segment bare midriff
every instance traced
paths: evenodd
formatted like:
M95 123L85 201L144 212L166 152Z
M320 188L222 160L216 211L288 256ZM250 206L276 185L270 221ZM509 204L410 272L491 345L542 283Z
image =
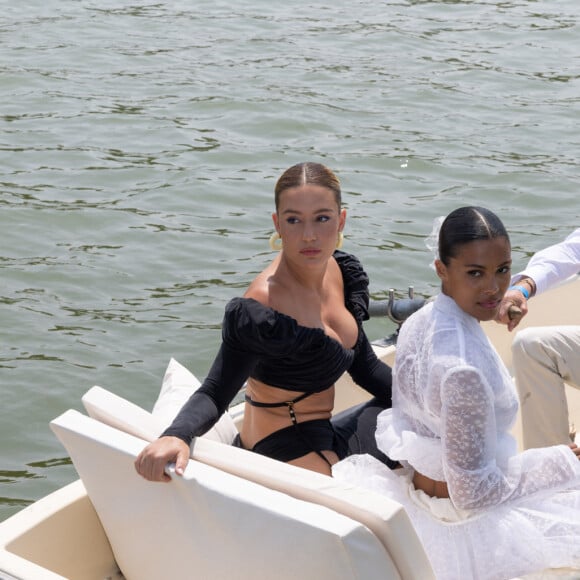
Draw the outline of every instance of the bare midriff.
M258 407L245 403L244 418L240 434L244 447L250 449L257 443L272 433L292 425L288 405L283 405L279 407ZM330 419L334 403L335 390L333 386L323 391L313 394L294 404L294 413L298 424L308 421L321 419L325 420ZM246 388L246 394L254 401L262 403L280 403L291 401L303 393L270 386L254 379L249 379ZM288 463L330 475L330 469L328 464L314 452L313 452ZM322 451L332 465L339 460L335 453L330 451Z
M414 487L421 490L431 497L444 498L449 498L448 486L446 482L434 480L416 471L415 472L413 478Z

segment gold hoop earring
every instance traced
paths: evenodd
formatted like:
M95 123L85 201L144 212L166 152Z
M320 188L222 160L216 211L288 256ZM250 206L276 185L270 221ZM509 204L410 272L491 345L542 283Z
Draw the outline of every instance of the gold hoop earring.
M341 230L338 234L338 237L336 245L336 249L341 249L343 245L344 240L344 236L342 231Z
M276 231L270 236L269 240L269 244L270 248L274 251L279 251L281 250L283 245L282 240L278 232Z

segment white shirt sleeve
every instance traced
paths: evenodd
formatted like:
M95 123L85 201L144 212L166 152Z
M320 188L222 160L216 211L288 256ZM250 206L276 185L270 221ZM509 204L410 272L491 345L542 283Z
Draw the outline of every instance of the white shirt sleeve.
M536 294L540 294L558 283L563 281L574 274L580 272L580 227L573 231L564 241L546 248L536 253L530 260L525 270L512 277L512 284L524 277L530 277L536 282Z

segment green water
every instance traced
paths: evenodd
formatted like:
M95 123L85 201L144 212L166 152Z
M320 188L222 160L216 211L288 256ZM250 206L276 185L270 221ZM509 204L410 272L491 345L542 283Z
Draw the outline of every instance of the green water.
M296 2L281 4L264 0L146 3L141 1L31 0L24 3L3 2L0 24L0 395L0 521L77 476L47 424L67 408L81 409L80 396L96 383L149 409L155 400L168 359L173 356L202 378L217 347L222 309L272 257L268 247L275 180L284 168L305 159L326 163L340 174L348 216L345 249L358 255L370 275L372 296L380 299L391 286L402 294L410 283L425 297L438 290L424 241L434 218L464 204L482 204L498 212L511 232L516 270L532 252L563 238L580 222L579 170L580 68L579 18L576 0L504 1ZM389 333L392 326L373 320L366 329L374 337Z

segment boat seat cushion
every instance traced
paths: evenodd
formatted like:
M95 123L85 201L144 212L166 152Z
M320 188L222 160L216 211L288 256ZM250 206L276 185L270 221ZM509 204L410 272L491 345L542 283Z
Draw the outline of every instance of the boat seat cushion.
M275 578L282 580L332 578L336 580L348 580L379 577L401 579L388 553L377 538L366 526L329 508L303 501L196 461L190 461L183 476L177 476L169 469L172 483L150 483L136 473L133 463L144 444L143 440L122 432L73 410L69 410L51 423L51 427L68 452L102 523L121 571L128 580L156 580L160 578L234 578L238 579Z
M176 360L171 357L163 379L161 389L152 411L152 415L162 421L165 426L169 426L181 408L200 385L200 381L185 367ZM238 431L230 414L225 412L218 421L203 437L231 445Z
M160 392L151 413L103 388L96 386L91 389L83 396L82 401L89 415L103 422L148 441L154 441L170 424L183 405L200 385L199 381L188 369L172 358L169 363L164 376ZM203 437L210 440L230 445L238 431L231 416L226 411L218 421Z
M316 473L229 445L203 438L197 438L192 442L191 457L197 461L252 482L289 495L296 499L323 506L360 522L373 532L387 551L403 577L416 577L425 580L433 578L433 572L423 548L403 507L397 503L384 496L338 482L327 476ZM81 398L89 415L96 419L147 441L154 441L163 430L158 418L136 405L95 385Z

